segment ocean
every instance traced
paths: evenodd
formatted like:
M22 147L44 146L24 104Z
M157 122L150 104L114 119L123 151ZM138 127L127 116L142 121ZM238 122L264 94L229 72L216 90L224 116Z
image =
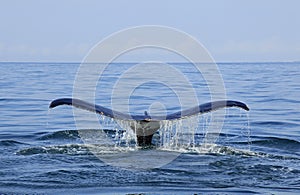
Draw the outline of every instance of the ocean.
M209 132L208 128L213 122L213 112L169 123L165 121L164 125L153 137L154 148L140 148L135 145L135 137L129 126L120 121L113 120L68 106L60 106L49 110L50 101L64 97L73 97L80 63L67 63L1 62L0 67L0 179L0 194L180 194L300 194L300 62L218 63L219 74L223 78L226 98L245 102L251 110L247 112L237 108L226 108L223 124L212 127L220 131L214 132L215 138L209 143L208 148L203 147L203 141ZM84 93L85 88L84 81L81 96L91 100L100 105L133 114L142 114L148 110L151 114L175 112L194 104L193 97L201 104L211 100L210 92L215 87L206 85L205 76L201 75L192 64L180 63L170 63L170 67L180 76L167 74L151 77L151 65L147 64L146 75L140 74L132 76L135 64L127 63L116 63L108 65L96 82L93 93ZM132 80L136 86L130 86L125 83ZM86 75L86 79L93 78Z

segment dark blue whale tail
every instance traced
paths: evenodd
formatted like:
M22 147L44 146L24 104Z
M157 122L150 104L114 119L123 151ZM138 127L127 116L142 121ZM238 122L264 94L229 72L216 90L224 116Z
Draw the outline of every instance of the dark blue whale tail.
M249 111L247 105L241 102L232 100L225 100L215 101L203 104L181 111L177 112L164 116L151 116L146 112L142 115L133 115L127 114L117 111L98 105L87 102L79 99L69 98L62 98L54 100L50 103L49 108L53 108L62 105L70 105L82 109L100 114L108 117L122 120L126 120L135 121L138 125L134 125L133 129L136 133L137 137L138 145L143 146L151 145L152 137L155 132L160 128L160 121L165 120L175 120L189 117L194 115L201 114L217 110L222 108L229 107L237 107Z

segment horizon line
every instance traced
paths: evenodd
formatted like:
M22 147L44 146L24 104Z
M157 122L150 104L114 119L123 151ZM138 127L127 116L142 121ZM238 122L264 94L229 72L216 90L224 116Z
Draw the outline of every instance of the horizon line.
M203 62L194 62L195 63L214 63L218 64L218 63L222 64L229 63L300 63L300 60L286 61L273 61L269 60L271 61L229 61ZM80 64L84 62L74 61L0 61L0 63L42 63L56 63L73 64ZM117 62L109 62L110 63L108 64L121 63L123 64L128 63L142 63L144 62L124 61L119 61L121 62L115 61ZM166 63L192 63L192 62L180 61L175 61L171 62L163 62ZM88 62L92 64L97 63L108 63L108 62ZM153 61L154 64L157 61ZM145 62L143 63L148 63L146 62ZM150 60L149 62L151 62ZM159 62L158 60L157 62Z

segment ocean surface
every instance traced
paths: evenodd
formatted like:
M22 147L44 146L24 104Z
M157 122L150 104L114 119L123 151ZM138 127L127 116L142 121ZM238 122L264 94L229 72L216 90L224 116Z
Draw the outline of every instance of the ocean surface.
M169 123L165 121L161 128L153 137L154 146L150 148L140 148L135 145L135 136L126 122L112 120L105 117L95 115L87 111L80 111L69 106L60 106L49 110L49 104L54 99L73 96L75 83L80 63L0 63L0 194L141 194L242 194L300 194L300 62L288 63L281 62L273 63L219 63L218 68L224 82L227 98L244 102L250 107L249 112L236 108L221 109L225 112L224 123L212 127L220 130L212 133L215 137L204 148L203 141L209 132L208 127L214 124L212 118L214 112ZM134 64L116 63L107 66L97 81L93 93L84 93L85 86L83 81L82 98L94 94L94 103L124 112L127 108L131 114L143 114L147 109L151 114L175 112L195 104L192 97L196 97L200 104L211 101L210 88L192 64L174 63L169 66L185 77L174 76L170 73L151 80L152 66L148 64L145 71L150 74L132 76L129 70L133 70ZM136 79L133 91L127 90L127 82ZM143 76L150 77L138 83ZM178 82L181 78L187 82ZM190 89L195 93L191 96ZM92 78L85 75L86 79Z

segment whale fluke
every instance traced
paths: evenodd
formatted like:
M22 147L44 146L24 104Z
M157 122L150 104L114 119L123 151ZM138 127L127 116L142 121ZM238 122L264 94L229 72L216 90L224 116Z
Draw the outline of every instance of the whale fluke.
M210 102L181 111L170 114L163 116L151 116L145 111L144 115L133 115L127 114L117 111L95 104L90 103L79 99L71 98L62 98L54 100L50 103L49 108L53 108L62 105L70 105L82 109L100 114L111 118L123 120L134 121L136 124L131 126L132 130L136 133L137 137L138 145L143 146L151 145L152 137L155 132L160 128L160 121L165 120L174 120L186 118L194 115L201 114L217 110L222 108L229 107L237 107L249 111L249 109L247 105L241 102L232 100L223 100Z
M62 98L54 100L50 103L49 108L53 108L62 105L71 105L75 107L100 114L109 117L122 120L150 121L173 120L183 118L195 115L200 113L201 114L213 111L219 109L227 107L238 107L243 109L249 112L249 109L246 104L238 101L228 100L224 100L211 102L199 105L188 109L164 116L151 116L145 111L144 115L133 115L127 114L117 111L95 104L89 103L85 101L79 99L71 98Z

